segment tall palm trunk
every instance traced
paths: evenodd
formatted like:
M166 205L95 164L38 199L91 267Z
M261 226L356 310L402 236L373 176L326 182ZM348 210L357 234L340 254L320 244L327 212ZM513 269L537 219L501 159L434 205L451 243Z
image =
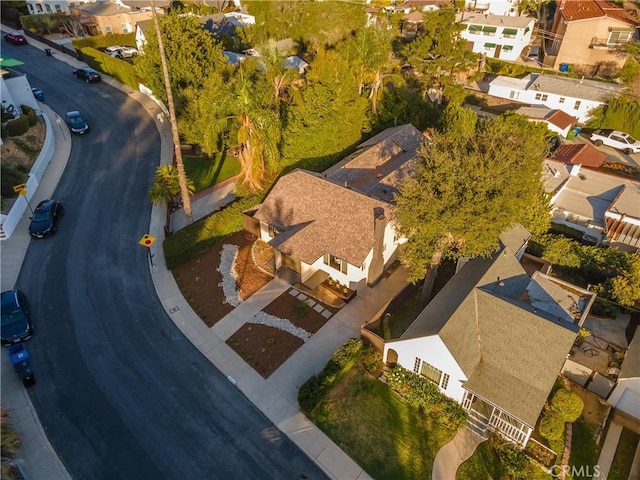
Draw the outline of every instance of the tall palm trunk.
M167 101L169 110L176 166L179 176L180 194L188 226L193 223L191 206L185 171L180 146L180 142L171 85L168 70L163 42L155 7L155 0L151 0L152 15L157 36L158 44L167 96Z

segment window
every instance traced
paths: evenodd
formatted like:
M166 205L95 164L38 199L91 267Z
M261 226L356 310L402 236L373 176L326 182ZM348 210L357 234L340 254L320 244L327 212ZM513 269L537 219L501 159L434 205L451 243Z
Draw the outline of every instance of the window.
M413 368L414 373L418 374L419 372L421 360L417 357L416 358L414 364L414 370Z
M609 35L607 42L607 44L621 44L630 42L633 38L633 31L612 31Z
M32 4L28 4L28 6L30 13L34 13L34 8Z
M497 27L492 27L486 26L482 28L483 34L483 35L488 36L494 36L497 30Z
M54 7L56 12L58 13L62 12L62 9L60 5L56 3Z
M442 376L442 371L431 365L425 362L422 362L420 373L423 377L439 386Z
M96 28L99 35L103 35L102 28L100 25L97 25Z
M530 30L529 26L528 28L527 26L524 31L525 34L529 32Z
M517 29L509 29L505 28L502 33L505 38L515 38L517 34Z
M559 99L559 103L562 104L565 102L565 97L560 97Z
M504 45L503 48L504 51L511 51L513 50L513 46L509 45Z
M582 102L578 100L578 101L575 102L574 106L574 110L578 110L580 107L581 103Z
M110 25L106 25L108 26L105 26L106 33L109 34L109 33L113 33L112 27Z
M496 48L496 44L492 43L485 43L484 45L484 49L487 50L491 50Z
M324 264L325 264L345 274L347 273L347 262L344 260L334 256L328 253L324 253Z
M444 390L446 390L447 389L450 376L449 375L445 373L443 376L441 388Z
M548 95L546 94L537 93L535 97L536 100L546 101L548 99Z
M37 3L39 4L36 4L36 9L37 13L43 13L43 9L41 4Z
M122 23L124 24L121 24L122 30L124 34L130 33L129 26L130 25L126 23Z
M470 33L474 34L478 34L482 31L482 27L481 26L473 25L469 25L468 30L469 28Z
M274 238L281 233L277 227L270 225L269 224L268 230L269 236L273 238Z
M509 99L513 99L517 98L516 92L514 91L510 91Z
M51 6L49 4L45 4L45 9L47 13L52 13Z

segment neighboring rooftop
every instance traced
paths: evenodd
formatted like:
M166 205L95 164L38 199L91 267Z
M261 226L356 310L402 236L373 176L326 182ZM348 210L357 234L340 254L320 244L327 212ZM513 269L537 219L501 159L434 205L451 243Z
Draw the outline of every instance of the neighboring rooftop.
M606 160L607 154L595 148L588 144L565 144L558 147L550 158L567 164L579 164L586 167L597 168Z
M638 18L630 12L612 2L597 0L570 0L561 2L559 9L564 20L568 22L584 20L605 17L609 17L627 23L634 25L638 25Z
M457 22L469 25L477 25L514 28L524 28L530 25L536 19L529 17L495 15L489 15L465 12L457 15Z
M527 76L529 80L527 90L533 90L575 98L580 98L605 103L611 95L619 94L625 87L615 84L590 80L568 78L554 75L536 74L533 73Z
M425 139L424 135L411 124L407 124L387 129L359 145L354 153L324 172L324 176L329 180L342 186L346 183L349 187L386 202L393 202L402 182L413 169L413 163L417 158L418 149Z
M546 121L563 130L569 126L578 123L578 119L568 114L561 110L548 108L543 106L524 106L517 109L516 113L523 115L535 120Z

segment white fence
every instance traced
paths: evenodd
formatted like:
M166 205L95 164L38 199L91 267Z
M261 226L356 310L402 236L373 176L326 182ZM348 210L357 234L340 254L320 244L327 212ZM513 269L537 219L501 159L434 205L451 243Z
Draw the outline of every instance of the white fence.
M27 181L27 195L21 198L17 198L7 215L0 215L0 228L2 232L1 241L11 236L27 208L27 203L34 195L47 167L48 167L55 149L55 142L54 133L49 118L40 112L40 116L44 120L46 129L45 140L42 149L30 171Z

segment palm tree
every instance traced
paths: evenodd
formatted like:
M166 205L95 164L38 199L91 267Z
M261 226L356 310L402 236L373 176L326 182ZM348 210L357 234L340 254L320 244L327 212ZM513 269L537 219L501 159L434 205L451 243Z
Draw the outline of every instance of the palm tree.
M171 85L168 70L163 42L155 7L155 0L151 0L152 15L157 36L159 50L167 96L167 101L170 114L170 118L173 142L174 146L174 157L178 174L181 198L188 226L193 223L191 206L189 194L188 184L184 168L180 146L180 141Z
M152 187L149 193L150 199L154 204L165 205L170 204L175 201L177 195L181 192L180 185L180 181L178 169L173 164L167 164L157 167ZM189 196L195 192L194 182L187 178L186 180Z

